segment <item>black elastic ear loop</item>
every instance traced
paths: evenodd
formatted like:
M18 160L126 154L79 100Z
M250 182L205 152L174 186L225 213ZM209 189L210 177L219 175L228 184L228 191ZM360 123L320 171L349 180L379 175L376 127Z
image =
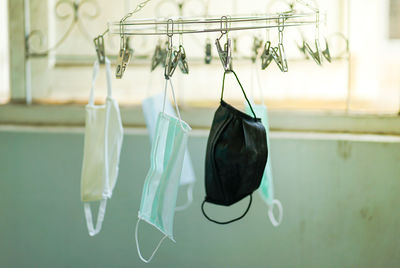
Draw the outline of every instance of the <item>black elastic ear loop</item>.
M203 201L201 207L202 212L205 217L210 221L219 224L228 224L239 220L243 218L248 212L252 203L252 194L250 194L250 200L247 208L243 214L239 217L228 221L224 222L217 221L212 219L208 216L207 215L204 210L204 205L206 201L206 200Z
M221 96L221 101L223 100L224 86L225 79L226 73L231 72L235 75L236 79L240 86L243 94L249 106L254 117L255 118L257 118L255 113L252 107L250 102L249 101L242 85L239 80L237 75L236 74L233 70L229 70L231 71L225 71L223 77L222 89Z

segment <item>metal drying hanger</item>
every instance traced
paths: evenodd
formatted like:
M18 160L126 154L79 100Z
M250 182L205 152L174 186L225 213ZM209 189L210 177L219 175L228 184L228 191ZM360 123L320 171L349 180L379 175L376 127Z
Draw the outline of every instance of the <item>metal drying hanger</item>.
M135 35L162 35L166 34L166 25L168 24L168 20L164 19L138 19L129 21L123 20L119 22L112 22L108 24L112 34L121 34L121 30L124 30L123 34L128 36ZM233 26L228 27L228 31L251 30L269 28L276 28L280 26L277 24L265 24L266 21L278 21L280 14L275 15L265 15L241 17L229 17L225 16L228 24ZM185 24L185 29L181 31L178 29L174 30L173 34L185 34L202 33L219 32L221 31L220 18L186 18L175 22L175 24ZM310 19L316 14L312 13L284 13L286 21L284 26L291 27L310 25L315 24L315 20ZM154 31L154 25L159 25L159 31ZM120 27L122 23L124 27Z
M278 28L280 41L278 47L270 49L270 44L263 49L269 53L262 53L267 54L269 63L273 58L281 70L287 72L287 62L282 42L284 27L293 27L314 24L318 21L308 19L316 13L297 13L294 11L271 15L260 15L231 17L223 16L220 18L179 18L176 22L172 18L166 19L137 19L128 21L127 19L140 10L151 0L147 0L142 2L131 12L127 14L118 22L114 22L108 23L108 28L105 33L120 34L120 49L117 62L116 78L122 78L132 56L134 50L129 47L129 36L136 35L162 35L166 34L168 38L167 52L163 55L163 50L161 46L157 46L153 56L151 69L154 70L160 62L165 62L165 78L170 78L178 65L183 73L188 73L189 71L186 59L186 54L182 42L183 34L196 33L200 33L221 32L221 35L216 41L217 50L225 71L232 71L232 40L226 35L230 31ZM98 58L102 61L105 56L103 38L99 36L95 41ZM180 35L180 45L178 50L174 50L172 44L172 37L175 33ZM205 57L205 62L210 64L211 58L211 44L206 42ZM222 48L219 41L225 34L227 38L226 42ZM263 60L261 65L265 67L265 60ZM178 25L177 29L173 26ZM265 55L261 58L265 59Z

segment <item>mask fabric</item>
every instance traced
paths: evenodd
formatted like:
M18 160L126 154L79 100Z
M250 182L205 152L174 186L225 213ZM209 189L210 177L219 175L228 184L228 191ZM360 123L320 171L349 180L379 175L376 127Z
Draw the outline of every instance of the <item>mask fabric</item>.
M267 160L268 151L267 146L266 133L260 118L256 118L256 114L252 111L253 116L249 116L223 101L224 84L226 72L224 72L220 106L215 113L209 136L207 145L205 169L205 183L206 197L202 204L201 208L204 215L208 220L220 224L227 224L238 220L244 217L250 208L252 200L252 194L260 185ZM250 197L248 207L242 216L228 221L223 222L214 220L207 216L204 209L205 202L212 203L218 205L229 206L248 196ZM252 109L244 90L235 72L231 71L234 75L240 86L244 96L250 107Z
M272 173L271 158L269 156L266 166L261 183L259 190L260 195L267 205L268 207L268 215L272 225L276 227L279 226L282 220L283 212L283 208L280 201L274 198L273 177ZM267 145L270 149L269 129L267 109L265 105L257 105L253 104L252 108L257 116L260 117L263 124L266 130ZM273 213L273 209L274 205L278 207L279 213L278 219L276 219ZM250 106L246 105L246 111L250 116L251 112ZM271 152L269 148L269 155L271 156Z
M142 104L143 112L145 119L147 128L149 133L149 137L151 142L153 141L156 131L156 125L158 116L162 109L164 101L164 94L161 93L147 98L143 100ZM185 204L176 207L176 211L180 211L185 209L190 206L193 200L193 191L195 180L195 176L193 167L189 152L186 148L184 158L182 171L180 181L180 186L187 186L187 200ZM176 117L175 112L170 102L166 98L165 105L165 109L164 113L172 116Z
M166 79L164 97L164 102L162 111L158 116L155 134L152 146L150 160L150 168L146 177L143 189L141 203L135 232L136 244L138 253L141 260L147 263L151 261L159 247L166 237L170 238L174 243L173 232L173 226L176 202L179 185L186 148L188 135L191 129L181 118L175 98L173 87L170 79ZM151 255L147 260L143 257L140 251L138 239L138 228L140 220L145 221L156 228L165 235L160 241ZM165 103L168 81L170 81L171 88L178 116L178 118L172 116L165 113Z
M89 102L86 106L86 116L84 146L84 152L81 179L81 199L84 203L84 209L89 236L93 236L100 232L105 214L107 199L111 198L113 190L117 180L119 160L123 137L123 130L118 103L112 97L111 80L110 61L106 58L107 97L105 105L95 105L94 100L94 92L95 82L99 69L99 61L95 62L94 66L92 84L90 92ZM96 227L94 229L91 208L89 202L97 202L100 201L99 211L98 211Z

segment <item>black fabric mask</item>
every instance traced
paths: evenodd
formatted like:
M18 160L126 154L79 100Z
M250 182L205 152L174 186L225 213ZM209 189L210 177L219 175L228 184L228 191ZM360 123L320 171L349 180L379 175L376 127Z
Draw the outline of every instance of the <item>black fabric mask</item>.
M231 71L235 76L241 88L245 98L253 114L253 117L237 109L223 101L224 84L226 72L224 72L220 106L215 113L209 136L207 145L205 169L205 179L206 197L202 204L201 208L204 215L210 221L221 224L227 224L238 220L244 217L250 208L252 200L252 194L260 185L267 160L268 153L266 135L265 129L259 118L257 118L241 84L235 72ZM205 201L211 203L218 205L229 206L241 200L250 195L249 205L243 215L230 221L222 222L214 220L208 217L204 210Z

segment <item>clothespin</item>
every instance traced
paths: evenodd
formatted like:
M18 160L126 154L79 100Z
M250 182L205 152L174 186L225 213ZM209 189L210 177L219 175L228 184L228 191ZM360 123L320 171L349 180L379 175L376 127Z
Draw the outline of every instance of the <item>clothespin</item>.
M271 50L273 58L276 63L281 71L284 72L288 72L288 67L287 60L283 45L279 43L278 47L275 47Z
M327 38L325 38L325 48L322 52L322 54L329 63L331 63L331 59L332 61L331 57L329 47Z
M271 52L274 60L282 72L288 72L288 67L287 60L283 44L283 34L284 28L285 16L283 13L279 15L279 19L278 21L279 25L278 30L279 32L279 36L278 47L276 47L272 48Z
M180 50L172 50L172 47L171 50L169 50L167 57L167 62L166 62L164 74L166 79L169 79L173 74L175 70L178 65L180 60L181 54Z
M173 49L172 39L173 33L173 28L174 24L172 19L169 19L167 23L167 27L168 45L167 47L168 51L166 58L165 64L164 75L167 80L172 76L175 70L179 63L181 55L181 51L180 49L176 50ZM171 24L171 28L170 30L170 26Z
M119 52L117 61L116 78L121 79L128 65L133 54L133 50L129 46L129 38L126 38L126 41L124 36L122 34L121 39L121 47Z
M225 71L231 71L232 69L232 65L231 46L231 39L227 37L227 41L224 45L224 49L223 50L219 42L219 39L216 39L216 42L215 42L220 59L222 64Z
M221 35L220 37L216 39L215 44L217 48L217 51L225 72L228 72L232 70L232 50L231 39L227 37L226 38L227 40L225 44L224 43L224 48L221 47L220 40L222 36L227 35L228 31L228 19L225 15L221 17L220 26ZM223 20L225 20L225 24L223 28Z
M304 43L305 48L307 52L314 60L318 65L322 65L322 55L320 47L319 40L315 40L315 46L316 50L314 52L313 50L309 44L305 42Z
M262 70L266 69L269 66L273 59L273 56L271 52L272 51L271 46L271 42L269 41L267 41L264 46L264 49L261 56L261 66Z
M166 53L165 48L162 48L160 42L159 42L156 47L154 53L152 57L151 67L151 71L153 71L160 63L162 64L166 63L165 62Z
M94 43L96 50L97 55L99 63L101 64L105 64L105 57L104 40L103 35L99 35L98 37L94 38Z
M179 51L180 55L178 64L180 69L183 72L181 73L187 74L189 73L189 69L188 64L186 59L186 55L184 47L181 44L179 47Z

